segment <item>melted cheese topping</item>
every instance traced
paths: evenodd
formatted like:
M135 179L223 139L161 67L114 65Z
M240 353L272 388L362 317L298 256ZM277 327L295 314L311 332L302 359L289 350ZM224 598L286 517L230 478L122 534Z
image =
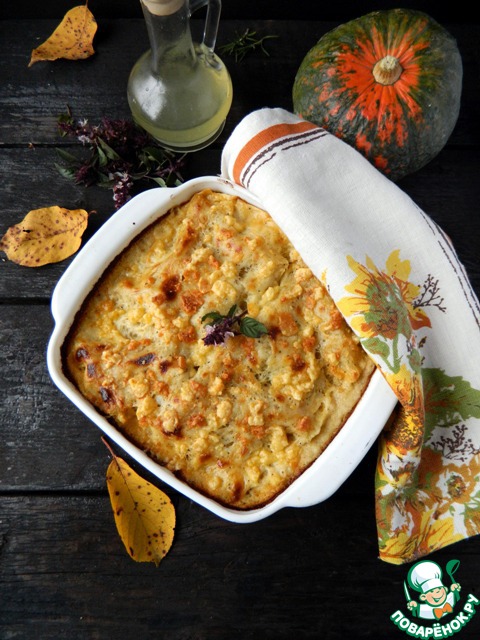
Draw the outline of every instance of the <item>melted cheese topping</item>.
M102 414L109 416L123 433L156 460L199 491L232 508L246 509L261 506L274 498L319 456L348 418L367 385L374 366L339 313L323 285L306 266L295 249L268 214L238 198L204 190L171 211L139 236L106 271L81 310L63 349L66 372L81 392ZM228 338L224 345L205 346L202 338L207 334L202 317L213 310L225 315L234 304L268 327L269 334L256 339L240 335Z

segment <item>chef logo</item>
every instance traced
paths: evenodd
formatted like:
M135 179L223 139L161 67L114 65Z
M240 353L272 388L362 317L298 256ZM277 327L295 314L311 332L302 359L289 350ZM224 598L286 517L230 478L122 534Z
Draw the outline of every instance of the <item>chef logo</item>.
M474 595L468 593L463 608L460 602L461 585L454 577L461 563L457 560L450 560L445 567L445 575L440 565L431 561L421 561L411 567L404 583L404 593L408 617L400 609L390 616L391 620L410 637L421 638L447 638L459 632L471 619L476 613L475 608L480 602ZM431 624L422 624L410 619L409 616L431 622Z
M409 587L419 594L418 598L411 595L406 583L403 584L407 601L407 606L414 616L426 619L440 619L445 615L452 614L454 605L459 601L461 587L459 583L454 581L453 576L460 564L458 560L452 560L447 563L446 571L451 581L450 587L445 586L442 581L443 570L437 563L429 561L419 562L410 569L407 579Z

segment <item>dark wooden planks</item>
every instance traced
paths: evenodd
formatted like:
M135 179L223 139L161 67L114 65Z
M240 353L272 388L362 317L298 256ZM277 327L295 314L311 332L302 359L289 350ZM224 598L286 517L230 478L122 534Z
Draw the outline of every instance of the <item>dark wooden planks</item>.
M85 117L96 123L103 115L115 118L129 116L126 89L129 73L136 60L149 47L143 20L106 20L100 20L98 34L95 41L96 54L87 60L74 62L70 61L40 62L28 68L31 49L38 45L55 27L55 22L50 20L30 22L19 20L0 21L0 52L10 63L0 66L0 142L7 144L53 144L57 116L69 105L79 117ZM247 25L261 35L273 35L277 37L266 42L269 58L257 50L238 63L228 57L223 58L231 73L234 90L234 100L224 133L217 143L222 145L238 120L251 110L265 106L293 109L291 91L297 69L304 56L323 34L336 24L303 20L281 21L249 21L221 20L217 49L233 38L236 33ZM451 144L471 145L480 143L480 126L475 118L477 99L478 58L476 54L476 43L480 35L480 26L451 25L452 33L457 39L464 62L464 86L461 116L451 139ZM194 32L201 31L202 21L195 20Z
M146 638L155 631L158 637L196 638L252 637L263 630L267 637L289 638L294 629L307 634L301 637L317 637L318 631L325 630L333 610L330 602L328 616L319 614L309 603L325 597L340 584L360 547L374 555L376 550L365 533L353 533L346 542L343 568L328 560L332 537L346 535L346 524L338 508L334 513L322 508L310 511L306 528L305 513L282 513L266 522L242 527L221 521L188 502L177 505L179 524L173 550L158 569L151 565L137 565L128 558L115 531L107 497L94 497L2 499L3 535L2 561L0 577L4 591L0 619L10 632L25 637L35 624L41 623L42 638L112 638ZM356 581L354 577L342 598L352 593ZM311 588L307 599L303 590L306 582ZM32 548L30 540L34 530L36 543ZM356 514L360 516L359 508L352 505Z
M75 62L60 60L53 63L41 62L28 68L30 52L56 25L51 21L28 22L16 20L0 22L1 44L9 54L10 65L2 67L3 84L0 89L0 141L11 143L51 143L57 117L68 103L79 117L84 117L94 122L103 116L115 118L129 116L126 89L130 71L137 58L149 47L144 20L107 20L99 22L99 31L95 42L96 54L87 60ZM291 107L291 87L295 63L291 59L291 48L281 42L290 39L289 25L285 24L286 32L282 33L282 25L275 25L275 34L280 37L270 42L268 48L282 70L280 82L266 83L264 76L265 66L258 67L258 61L265 57L259 52L255 52L238 65L226 59L234 86L234 102L229 120L230 126L251 109L266 105ZM245 23L223 22L218 43L226 42ZM261 24L252 21L251 28L267 33L272 31L273 23ZM316 39L316 30L312 23L309 27L312 34L312 44ZM200 29L202 23L194 21L194 33ZM230 129L228 125L219 144L226 139Z
M102 432L68 401L51 381L46 364L46 349L53 325L48 305L0 305L0 370L3 374L0 390L0 420L2 445L0 449L0 492L18 491L97 491L105 488L105 473L111 456L101 440ZM351 480L342 487L342 493L349 495L354 494L371 499L376 452L374 446Z
M339 640L347 637L376 639L401 637L389 617L398 609L405 609L403 586L406 568L387 565L377 560L372 507L354 500L335 501L304 510L285 510L262 522L242 526L225 522L187 501L176 503L178 519L177 534L171 551L160 566L134 563L127 555L116 532L107 495L59 497L0 497L1 517L0 529L1 541L0 587L2 591L0 630L1 639L28 638L35 628L42 640L159 638L207 640L261 638L289 640L296 638ZM479 551L475 541L467 541L436 554L434 559L443 565L453 555L459 559L464 591L478 594L479 580L468 574L468 566L479 566ZM479 638L480 620L475 619L461 633L462 638Z
M330 21L328 20L342 21L349 20L374 10L398 8L397 0L385 0L380 4L366 0L339 3L322 3L310 2L302 4L299 11L292 10L292 3L288 0L258 0L246 3L242 0L227 0L222 3L222 18L227 19L262 19L266 20L303 19ZM40 6L36 0L27 0L19 7L14 3L1 3L0 8L0 18L32 18L39 19L46 18L59 19L72 5L69 0L45 0ZM432 0L404 0L400 6L426 12L440 22L464 22L464 16L469 14L471 5L462 0L454 5L432 2ZM115 4L115 18L141 18L140 1L118 0ZM91 8L97 18L112 18L112 4L107 0L93 0ZM478 18L475 13L471 18L472 23L478 24Z
M46 360L46 347L53 325L48 305L18 306L0 305L0 370L2 374L2 383L0 389L0 415L1 435L0 458L0 491L15 491L85 489L97 489L104 486L104 477L109 455L100 438L100 432L74 408L54 386L47 371Z
M480 200L480 156L476 148L447 147L428 166L403 180L399 185L429 215L450 235L471 277L473 286L480 292L480 268L478 258L480 247L480 223L476 214L477 204ZM95 211L90 218L88 228L84 235L85 242L114 211L111 191L96 187L84 188L61 176L55 167L58 157L54 148L39 147L35 148L0 148L0 165L4 174L2 207L0 213L0 234L5 233L9 226L21 221L25 214L31 209L57 204L69 208L83 208L90 212ZM72 259L36 269L27 269L6 261L3 254L0 258L0 298L7 300L49 299L56 283ZM183 173L185 179L203 175L217 175L220 170L220 149L209 149L189 156ZM312 169L312 180L321 179Z
M341 489L325 503L306 509L286 509L264 522L242 526L224 522L166 487L175 504L179 521L173 550L160 567L136 564L128 557L117 534L105 486L105 473L110 457L101 440L101 432L65 399L51 382L46 368L45 349L53 324L49 307L50 294L69 261L35 270L20 267L0 259L0 639L91 640L168 638L182 640L323 638L329 640L351 637L383 640L402 636L388 618L398 608L405 610L403 583L407 569L381 563L377 558L373 488L376 453L375 445ZM97 188L83 189L57 175L55 146L71 143L56 136L56 116L68 102L77 114L97 122L103 115L128 118L124 82L135 59L146 47L143 20L111 20L111 5L104 0L93 0L89 5L99 19L96 57L84 62L39 63L28 70L29 53L57 24L56 12L71 7L71 3L49 0L41 8L21 6L51 20L0 20L0 174L1 184L0 235L33 208L55 204L93 211L85 240L113 213L111 193ZM461 23L460 12L455 9L450 30L459 42L465 69L462 109L458 124L447 147L426 167L399 184L451 237L478 293L480 288L478 200L479 196L478 45L479 27ZM214 146L189 157L184 178L218 173L221 147L235 124L250 110L263 106L289 106L293 76L305 52L332 24L310 21L308 15L292 15L291 4L284 22L253 20L261 12L286 11L286 3L241 5L234 0L225 9L219 36L219 45L247 26L279 37L268 42L269 58L257 52L238 64L226 58L234 80L235 100L224 134ZM431 557L443 566L453 557L461 560L458 576L464 593L480 594L478 538L449 547ZM465 639L480 637L479 616L458 635ZM0 12L21 19L16 7L2 3ZM131 3L119 2L118 11L131 10ZM358 5L341 10L357 14ZM329 8L317 5L322 14Z

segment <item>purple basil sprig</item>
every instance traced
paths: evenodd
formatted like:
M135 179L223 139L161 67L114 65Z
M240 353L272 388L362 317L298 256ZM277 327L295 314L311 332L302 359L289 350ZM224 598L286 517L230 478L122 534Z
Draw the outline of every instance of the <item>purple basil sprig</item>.
M112 189L115 208L119 208L132 197L135 183L142 181L146 184L153 182L160 187L175 186L183 182L180 171L185 161L185 156L179 156L162 148L148 133L136 125L132 120L103 118L100 125L92 125L85 119L74 119L69 109L66 114L62 114L57 121L61 135L75 138L89 151L80 158L63 149L56 149L64 164L56 166L61 174L86 187L95 185Z
M233 305L229 310L227 315L223 315L216 311L210 312L206 314L202 317L202 322L210 320L206 327L206 334L203 339L204 345L218 345L225 344L227 338L241 334L253 338L257 338L269 333L267 328L261 323L253 318L247 316L245 311L237 314L237 305Z

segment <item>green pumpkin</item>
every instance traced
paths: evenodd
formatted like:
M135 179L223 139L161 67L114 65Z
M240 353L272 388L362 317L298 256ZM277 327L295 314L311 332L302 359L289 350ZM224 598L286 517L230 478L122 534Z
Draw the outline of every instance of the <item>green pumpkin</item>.
M462 83L462 60L455 40L443 27L423 12L401 9L374 12L339 26L322 37L307 54L299 67L293 86L293 109L296 114L324 128L357 149L378 169L395 181L421 168L437 155L446 143L456 124L459 114Z

